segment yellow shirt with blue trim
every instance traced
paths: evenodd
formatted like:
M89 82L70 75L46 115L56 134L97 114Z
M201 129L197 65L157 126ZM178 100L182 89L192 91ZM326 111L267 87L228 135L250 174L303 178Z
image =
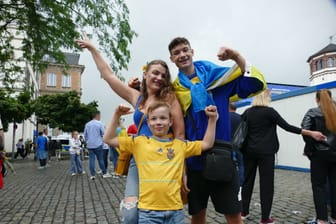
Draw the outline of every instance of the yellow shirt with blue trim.
M177 139L166 141L162 141L151 137L141 136L133 137L118 137L119 145L119 150L131 152L135 159L139 175L139 201L138 208L152 210L178 210L183 208L180 191L181 191L182 178L184 162L185 158L201 154L202 150L202 145L201 141L184 141Z

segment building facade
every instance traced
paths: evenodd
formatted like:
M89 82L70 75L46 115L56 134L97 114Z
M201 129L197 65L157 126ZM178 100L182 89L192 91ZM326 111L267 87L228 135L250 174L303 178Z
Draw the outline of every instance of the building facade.
M42 59L48 62L48 66L46 70L41 73L40 84L40 94L43 95L50 94L63 93L71 91L77 91L81 96L81 76L85 68L83 65L78 65L79 61L80 55L76 53L65 53L66 60L67 66L63 64L59 64L55 62L55 60L47 55Z
M312 86L328 82L335 81L336 79L336 44L331 43L319 51L308 58L307 62L309 63L310 69L310 85Z
M35 99L40 95L60 93L64 93L70 91L75 91L81 94L81 76L85 68L83 65L79 65L79 61L80 55L76 53L65 53L65 57L67 65L57 63L53 58L46 55L43 59L44 61L48 62L48 66L45 71L42 72L34 70L30 63L24 60L22 48L22 41L25 34L17 32L15 25L16 24L10 25L9 31L13 33L14 37L10 43L14 47L13 62L14 63L22 68L22 74L17 74L16 81L14 84L14 91L13 95L17 94L25 88L32 90L32 98ZM21 137L25 140L29 139L32 140L38 129L39 131L46 127L38 125L36 117L34 115L21 123L13 124L15 123L9 124L8 130L5 134L5 149L9 152L15 152L15 144ZM0 88L3 88L2 84L3 74L0 73ZM49 134L53 134L50 130Z

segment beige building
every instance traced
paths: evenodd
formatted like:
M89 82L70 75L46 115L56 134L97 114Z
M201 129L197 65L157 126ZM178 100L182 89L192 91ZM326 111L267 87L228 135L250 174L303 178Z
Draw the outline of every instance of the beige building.
M85 66L78 64L80 56L80 54L74 53L65 53L65 58L67 65L63 64L56 63L54 59L48 55L44 56L43 60L48 62L48 66L45 71L42 72L40 76L39 91L41 95L55 94L68 92L71 91L76 91L81 95L82 88L81 87L81 77L84 70ZM49 135L56 136L63 134L56 128L54 129L49 129ZM38 131L42 131L46 127L38 124Z
M54 59L48 56L46 56L42 59L50 63L47 68L41 75L40 80L40 95L52 94L59 93L63 93L71 91L77 91L81 96L81 76L84 70L85 66L78 64L80 55L76 53L65 53L66 60L68 67L63 64L56 63Z

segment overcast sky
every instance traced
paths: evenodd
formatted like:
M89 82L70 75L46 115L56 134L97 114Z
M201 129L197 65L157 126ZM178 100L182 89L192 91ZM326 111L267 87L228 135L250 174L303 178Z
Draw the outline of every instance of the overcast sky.
M167 47L170 40L177 36L187 37L190 41L195 53L194 59L210 60L218 64L229 66L229 62L221 62L217 60L216 54L220 46L227 46L237 50L263 73L267 82L298 85L309 85L309 67L307 61L308 57L330 44L329 36L334 36L333 43L336 43L336 0L284 0L280 1L260 0L210 0L206 1L196 0L140 0L126 0L130 13L130 22L133 29L139 34L134 40L130 48L132 57L127 70L121 73L127 79L134 76L141 76L141 68L145 63L154 59L162 59L168 61L172 74L176 77L177 70L169 60L169 53ZM81 54L79 63L85 65L85 70L82 76L83 102L87 103L94 100L98 101L104 123L108 122L116 106L124 101L117 96L101 78L89 52L85 49ZM128 116L125 121L127 125L131 123L132 117Z

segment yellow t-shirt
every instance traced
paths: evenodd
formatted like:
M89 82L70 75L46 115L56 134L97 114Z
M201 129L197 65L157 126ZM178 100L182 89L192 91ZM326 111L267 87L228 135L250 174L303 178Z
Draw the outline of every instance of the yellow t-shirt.
M131 152L135 159L137 165L139 176L139 203L138 208L152 210L175 210L182 209L183 205L180 194L183 169L185 158L201 154L202 150L201 141L184 141L177 139L166 141L161 141L151 137L141 136L136 137L118 137L119 143L119 149Z

